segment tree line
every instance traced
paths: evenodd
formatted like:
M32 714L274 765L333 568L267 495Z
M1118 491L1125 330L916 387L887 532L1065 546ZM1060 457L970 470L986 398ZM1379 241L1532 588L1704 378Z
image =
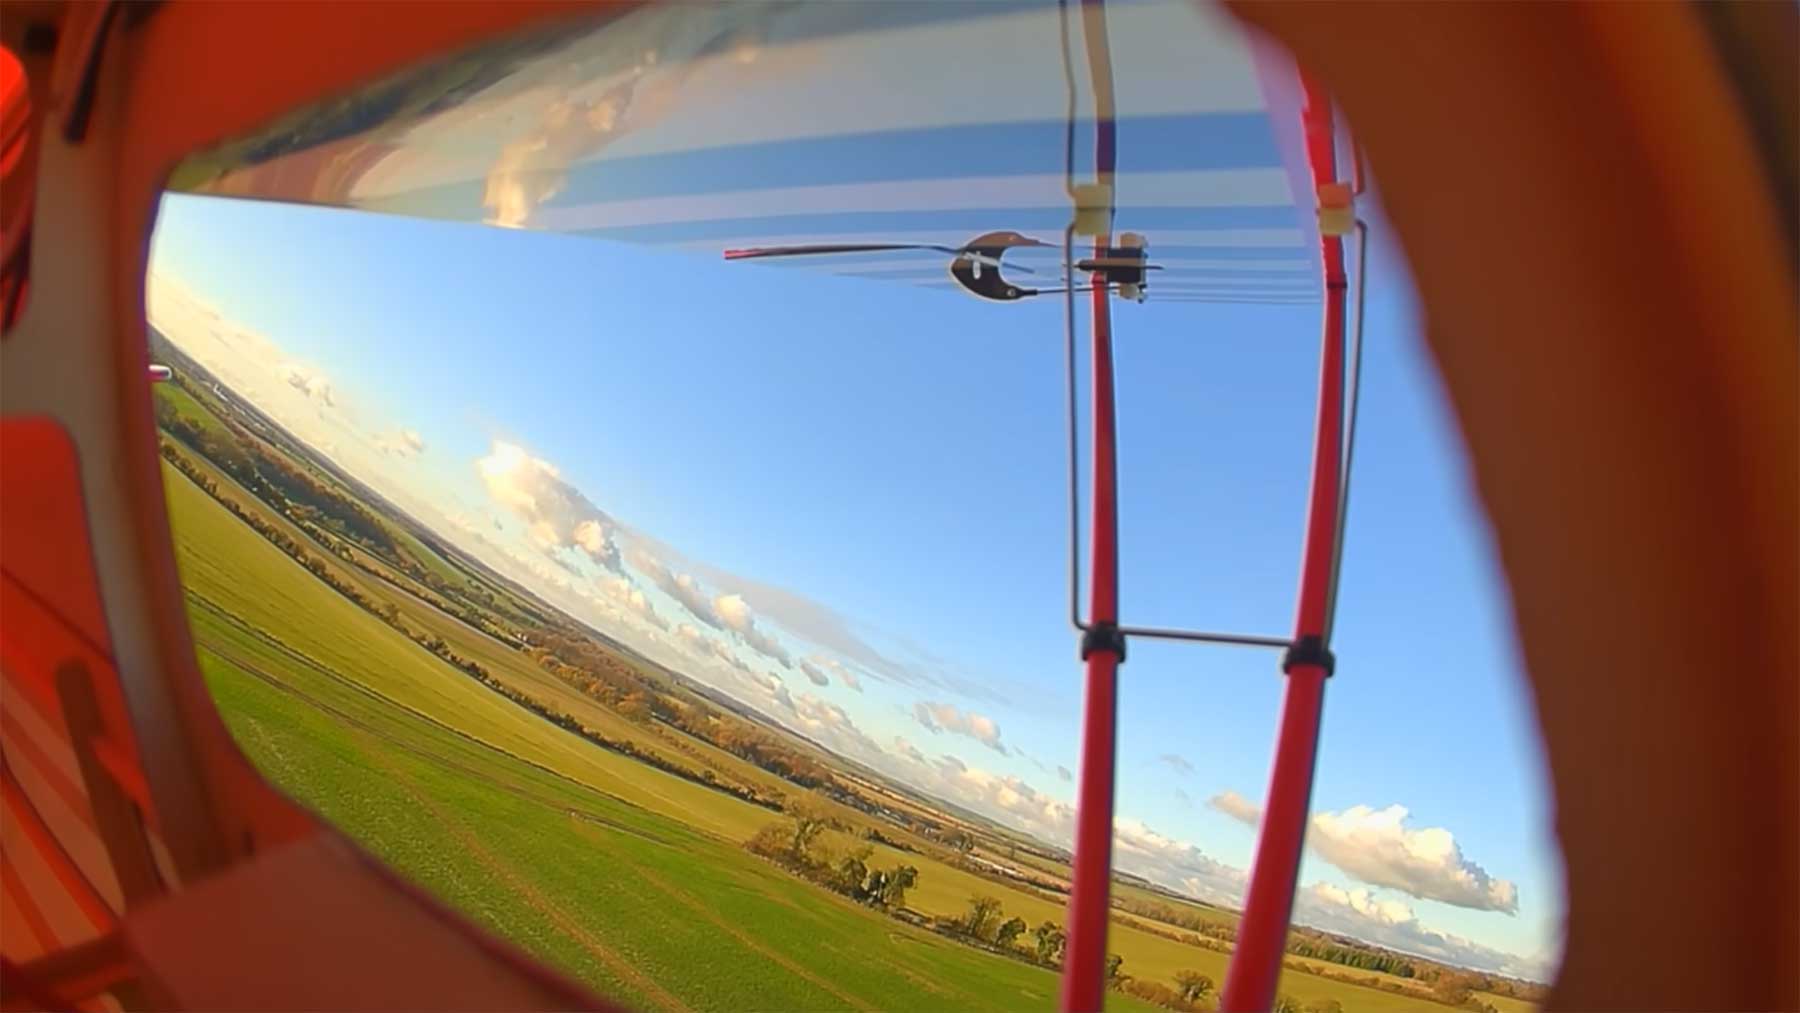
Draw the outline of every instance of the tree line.
M874 848L864 843L840 852L828 846L820 838L835 825L820 807L799 801L788 807L789 819L764 826L745 845L746 849L794 874L868 906L896 914L905 908L906 892L918 883L919 869L905 863L879 869L870 863Z
M1284 966L1327 979L1423 998L1479 1013L1494 1009L1475 994L1485 992L1539 1003L1545 997L1544 987L1508 978L1457 968L1301 926L1292 927L1285 945L1286 954L1371 973L1355 975L1289 959ZM1185 929L1189 934L1178 934L1156 925L1136 923L1139 928L1192 945L1228 952L1236 945L1236 927L1206 918L1201 912L1164 903L1116 896L1112 905L1119 910L1171 927Z

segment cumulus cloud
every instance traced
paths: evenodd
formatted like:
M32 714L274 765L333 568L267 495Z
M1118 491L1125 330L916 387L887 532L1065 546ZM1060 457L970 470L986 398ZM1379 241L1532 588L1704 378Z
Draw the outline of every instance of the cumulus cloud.
M1165 753L1156 757L1156 762L1166 765L1172 770L1181 775L1191 774L1194 769L1193 764L1183 757L1172 753Z
M842 707L824 700L809 692L803 691L793 695L789 708L798 730L831 749L873 759L884 751L859 728Z
M1163 886L1214 902L1235 902L1241 897L1247 880L1244 870L1213 859L1192 843L1168 837L1154 830L1139 820L1123 816L1114 821L1114 840L1118 864Z
M899 760L906 762L911 773L932 791L1043 839L1066 845L1072 840L1075 811L1069 803L1042 791L1018 777L985 771L947 754L930 761L906 739L895 740ZM1242 896L1244 872L1211 858L1193 844L1165 836L1140 821L1126 817L1114 821L1117 866L1166 887L1204 899L1230 903Z
M992 718L971 711L965 712L949 704L930 701L920 701L915 704L914 713L915 720L928 730L936 733L941 731L966 736L976 740L1002 754L1007 755L1007 748L1002 744L1000 727Z
M612 576L601 581L600 585L603 591L626 611L659 630L666 632L670 631L670 624L655 608L641 589L625 576Z
M779 678L771 673L753 673L753 675L773 703L784 710L793 711L794 703L786 684ZM744 671L749 672L748 667L743 665L734 658L731 658L732 663Z
M920 750L903 737L896 736L893 741L895 751L901 756L918 764L925 765L928 761Z
M815 672L834 674L841 684L859 693L863 691L861 681L854 671L839 661L819 654L814 654L805 659L803 666L810 664ZM810 670L807 675L820 685L827 684L814 677Z
M972 766L950 753L931 758L904 737L896 737L887 757L899 764L905 778L930 793L961 804L1042 839L1065 846L1072 842L1075 812L1072 805L1015 776L997 774ZM1190 842L1168 837L1135 818L1119 817L1114 823L1116 861L1119 868L1190 896L1222 903L1239 903L1246 881L1244 871L1214 859ZM1058 766L1058 777L1072 782L1073 772Z
M716 659L745 674L753 674L750 666L733 652L729 646L718 640L707 638L706 642L709 651ZM764 673L759 675L772 690L779 686L781 694L785 696L785 685L777 677Z
M835 752L874 762L892 758L893 754L884 749L864 732L843 708L806 691L791 692L781 678L771 673L751 673L748 683L754 697L759 698L776 721ZM915 749L910 757L922 762L924 757ZM906 746L904 739L895 739L897 748Z
M814 684L821 687L829 686L830 678L824 671L807 659L803 659L799 665L801 672Z
M688 574L675 572L659 558L641 547L633 546L630 555L630 564L642 573L659 589L673 599L698 620L714 629L723 630L728 628L726 622L715 610L712 599L696 579Z
M300 392L310 399L328 407L334 406L336 402L332 385L327 377L306 367L290 363L283 367L285 382L291 387Z
M1294 920L1314 928L1346 935L1401 951L1471 968L1541 981L1548 969L1545 961L1528 959L1424 926L1407 903L1360 888L1347 890L1321 881L1299 891L1296 897Z
M855 670L846 665L843 681L853 689L860 688L858 672L901 685L924 686L941 684L916 664L904 661L876 648L856 630L856 624L833 608L792 590L744 577L697 559L687 559L675 548L659 542L642 532L634 532L634 540L655 548L658 558L682 561L683 567L701 575L723 593L740 594L756 602L760 612L793 636L812 643L846 660ZM985 683L957 686L964 692L982 692L987 688ZM632 555L633 565L638 565L637 554ZM648 575L650 569L640 566Z
M375 446L382 452L389 455L406 459L414 459L423 454L426 449L426 442L416 430L402 429L395 432L382 434L375 437Z
M616 573L622 570L619 553L613 538L614 521L581 492L563 478L553 465L508 442L494 441L489 455L476 461L477 472L490 496L526 524L531 541L546 550L567 550L580 553L598 565Z
M1469 908L1516 914L1519 907L1515 883L1491 876L1482 866L1466 858L1450 831L1440 827L1411 829L1405 826L1409 810L1397 804L1380 810L1358 805L1338 813L1324 812L1314 815L1307 839L1317 855L1349 874L1372 885L1393 887L1414 896Z
M1496 911L1511 915L1518 912L1518 895L1515 883L1494 876L1465 856L1450 830L1440 827L1408 828L1409 810L1397 804L1379 810L1361 804L1339 812L1318 812L1312 817L1306 843L1316 855L1349 875L1369 884L1397 889L1412 896L1476 910ZM1211 798L1209 805L1252 826L1260 818L1260 808L1229 790Z
M724 627L736 633L749 647L769 658L791 668L793 663L790 653L782 644L757 625L755 615L741 595L727 594L712 598L712 612L722 622Z
M713 600L715 612L728 628L741 633L753 628L754 617L741 595L720 595Z
M1211 797L1208 801L1209 806L1248 825L1254 826L1260 820L1260 807L1233 790L1228 790Z

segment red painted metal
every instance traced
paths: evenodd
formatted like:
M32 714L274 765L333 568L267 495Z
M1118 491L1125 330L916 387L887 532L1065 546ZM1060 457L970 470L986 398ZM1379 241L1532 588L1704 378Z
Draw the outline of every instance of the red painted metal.
M1115 786L1118 652L1110 647L1095 647L1087 655L1076 835L1060 1005L1064 1013L1099 1013L1104 1002ZM1118 600L1116 441L1112 336L1109 294L1095 273L1092 300L1093 487L1089 626L1117 626ZM1095 109L1095 166L1098 182L1109 189L1115 182L1117 147L1113 82L1104 0L1082 0L1082 22ZM1110 255L1110 210L1105 232L1095 237L1095 259Z
M1092 649L1087 658L1076 837L1061 1002L1064 1013L1088 1013L1101 1009L1105 984L1104 969L1110 901L1110 881L1115 778L1117 655L1111 648ZM1093 294L1093 402L1094 450L1090 624L1115 623L1118 619L1115 424L1109 294L1098 288Z
M1220 1006L1227 1013L1266 1011L1273 1006L1293 903L1310 804L1326 672L1319 664L1290 665L1272 770L1242 919ZM1341 485L1346 279L1342 237L1321 235L1325 296L1316 430L1305 547L1303 552L1294 639L1324 636L1327 628L1332 562L1338 532L1336 522ZM1328 96L1302 75L1308 160L1317 186L1337 182L1332 112Z

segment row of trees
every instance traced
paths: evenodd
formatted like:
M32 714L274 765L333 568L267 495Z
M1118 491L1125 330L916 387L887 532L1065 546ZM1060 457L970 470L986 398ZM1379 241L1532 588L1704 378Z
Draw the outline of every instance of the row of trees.
M401 554L387 527L367 508L264 447L259 441L238 434L229 422L221 419L219 428L185 417L171 399L156 399L157 422L168 433L206 457L239 484L284 514L290 513L320 525L400 566Z
M841 853L823 844L822 837L834 824L821 809L802 801L789 806L789 819L766 825L745 845L749 851L807 879L861 903L895 913L905 907L906 892L918 883L918 869L904 863L883 869L871 866L872 847L858 844Z
M532 644L526 651L542 668L629 719L646 725L659 720L803 788L816 789L832 784L830 769L816 758L782 741L779 737L732 716L722 714L698 702L676 703L650 685L628 662L592 639L576 634L549 631L532 634Z
M831 772L826 765L814 757L788 744L775 735L732 716L719 713L699 703L685 705L675 724L685 732L804 788L816 789L831 783Z
M1303 930L1298 930L1291 934L1286 949L1291 954L1329 962L1360 970L1367 970L1409 979L1418 975L1418 966L1412 959L1403 955L1369 947L1336 942L1327 937L1316 936Z
M1543 988L1511 979L1455 968L1352 940L1297 926L1290 932L1285 951L1291 955L1371 973L1357 976L1289 960L1286 966L1328 979L1429 999L1451 1006L1481 1013L1494 1007L1481 1001L1477 993L1486 992L1539 1002L1543 996ZM1188 930L1193 935L1181 936L1147 925L1140 926L1190 944L1228 950L1236 938L1236 927L1213 920L1198 911L1164 903L1123 897L1114 899L1114 906L1133 915Z
M1229 943L1235 943L1237 934L1235 925L1217 920L1191 908L1179 907L1161 902L1137 900L1128 896L1118 896L1113 899L1113 906L1128 913L1187 930L1203 937Z
M205 458L266 505L298 526L323 547L347 561L354 561L340 543L355 545L387 563L430 591L433 605L510 646L518 646L518 639L490 614L495 602L492 593L477 584L452 581L430 568L399 543L391 526L358 500L289 459L279 448L272 449L237 423L222 406L215 407L210 396L178 370L173 384L193 403L211 414L212 422L188 417L162 387L154 401L158 423L165 433ZM391 583L389 575L370 570L372 576Z
M1046 920L1030 931L1025 920L1017 916L1006 918L1001 900L989 895L973 895L963 916L938 921L939 930L1054 970L1061 970L1067 945L1066 933L1057 922ZM1206 1004L1215 992L1215 982L1210 976L1190 969L1176 973L1173 985L1133 977L1125 972L1122 955L1108 954L1105 964L1105 974L1109 987L1164 1008L1190 1013L1211 1008Z

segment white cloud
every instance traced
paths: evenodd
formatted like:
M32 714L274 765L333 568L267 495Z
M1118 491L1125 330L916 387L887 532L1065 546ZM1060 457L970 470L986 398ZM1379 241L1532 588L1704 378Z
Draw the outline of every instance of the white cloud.
M814 654L805 659L802 665L803 671L808 663L822 673L829 673L836 676L842 685L859 693L863 691L861 680L852 669L835 659L818 654ZM820 685L826 685L814 677L810 670L807 675Z
M1048 841L1065 846L1072 842L1075 810L1068 802L1044 792L1016 776L996 774L970 765L954 755L944 754L932 761L905 738L895 738L892 757L903 765L905 775L926 791L963 804ZM1140 821L1129 817L1115 819L1115 861L1121 869L1202 899L1232 903L1242 895L1244 872L1212 859L1191 843L1166 837Z
M612 536L615 523L577 488L561 478L558 468L515 445L495 440L488 456L476 460L476 469L489 495L525 523L531 540L545 550L570 550L615 573L621 570L620 557Z
M720 641L708 638L706 642L708 648L714 657L735 669L746 674L752 673L750 666L730 650L729 646ZM765 682L774 684L769 688L780 687L783 694L785 694L785 687L778 678L772 675L765 675Z
M712 600L694 577L688 574L675 572L647 549L633 544L630 550L630 564L644 574L659 589L673 599L698 620L715 629L728 630L726 622L716 611Z
M425 440L416 430L402 429L395 432L381 434L374 437L374 442L377 449L386 454L405 459L415 459L424 453L427 447Z
M799 665L801 672L814 684L820 687L830 686L830 677L820 668L807 659L802 659Z
M1299 891L1295 899L1294 921L1318 929L1350 936L1392 949L1461 966L1542 981L1551 967L1547 960L1525 958L1424 926L1406 902L1381 896L1365 888L1345 889L1321 881Z
M800 731L829 748L866 759L875 759L884 755L884 751L859 728L843 708L820 698L809 692L803 691L793 695L791 709L794 721Z
M773 703L783 709L791 712L794 707L793 700L784 682L778 677L770 673L753 673L752 677ZM746 672L751 670L732 656L727 659L735 666ZM724 652L720 652L721 657L728 657ZM720 647L715 640L715 647Z
M619 575L605 578L599 583L602 590L628 612L657 629L666 632L670 631L670 624L655 608L641 589L636 586L629 578Z
M741 595L727 594L713 598L711 604L712 612L726 628L736 633L749 647L786 667L793 667L791 655L781 643L757 625L755 615Z
M289 386L299 391L311 400L328 407L335 406L335 398L332 384L326 376L301 365L290 363L284 366L285 380Z
M1228 790L1210 798L1208 802L1209 806L1233 818L1252 826L1256 824L1260 818L1260 807L1233 790Z
M1167 766L1178 774L1184 775L1191 774L1194 769L1193 764L1183 757L1172 753L1164 753L1156 757L1156 762Z
M713 605L716 613L728 628L740 633L746 632L754 626L754 617L741 595L720 595L713 599Z
M1417 897L1469 908L1517 914L1518 894L1514 883L1491 876L1483 867L1465 857L1450 831L1441 827L1410 829L1405 826L1409 811L1398 804L1380 810L1358 805L1339 813L1324 812L1314 815L1308 837L1309 844L1318 855L1352 876L1374 885L1392 887Z
M990 717L971 711L961 711L953 705L931 701L920 701L915 704L914 713L915 720L929 731L936 732L943 731L970 737L1005 756L1008 751L1001 741L1001 732L997 723Z
M1412 896L1472 909L1517 914L1519 897L1515 883L1490 875L1483 867L1465 856L1450 830L1439 827L1413 829L1405 825L1410 812L1397 803L1380 810L1361 804L1339 812L1319 812L1312 816L1306 842L1315 854L1345 873L1371 885L1394 888ZM1216 809L1252 826L1260 817L1259 807L1229 790L1208 801Z
M939 683L918 665L897 658L875 647L857 631L855 623L831 607L783 587L754 580L711 565L702 560L685 558L679 551L640 532L633 532L634 554L631 561L650 575L650 566L639 563L639 551L657 569L667 570L661 559L677 560L687 569L701 575L722 593L739 594L757 603L758 610L792 636L810 642L841 657L857 668L842 680L853 689L860 689L857 672L898 684L917 686L935 685ZM985 683L958 687L967 692L983 692ZM656 557L650 557L649 547L656 549Z
M1231 903L1241 898L1246 884L1246 875L1243 870L1218 861L1208 856L1192 843L1167 837L1136 819L1121 816L1114 822L1115 861L1119 866L1171 889L1179 890L1209 901Z

